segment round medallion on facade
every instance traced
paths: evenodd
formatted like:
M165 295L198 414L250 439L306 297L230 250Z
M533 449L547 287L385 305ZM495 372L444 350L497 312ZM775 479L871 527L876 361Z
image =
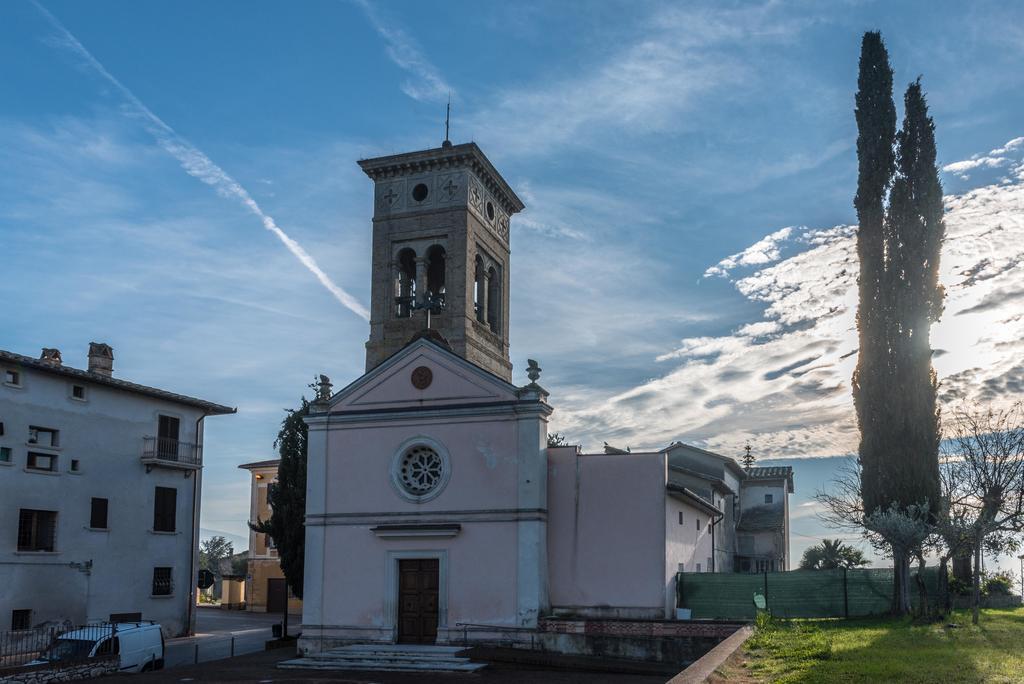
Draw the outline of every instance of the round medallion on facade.
M419 366L412 371L411 378L411 382L416 389L423 390L430 386L432 382L432 372L430 368L426 366Z
M425 502L439 495L445 486L450 476L450 462L448 454L444 447L428 437L416 437L405 442L396 452L391 464L391 478L394 488L402 498L417 503Z

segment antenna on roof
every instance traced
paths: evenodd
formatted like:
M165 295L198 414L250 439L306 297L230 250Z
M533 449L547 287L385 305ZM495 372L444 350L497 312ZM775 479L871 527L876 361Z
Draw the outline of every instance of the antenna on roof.
M753 466L755 461L755 457L751 453L752 448L749 442L745 445L745 453L742 459L744 464L745 469L749 472Z
M451 92L449 92L448 100L446 109L445 132L445 138L442 144L442 147L451 147L452 145L449 139L450 121L451 96Z

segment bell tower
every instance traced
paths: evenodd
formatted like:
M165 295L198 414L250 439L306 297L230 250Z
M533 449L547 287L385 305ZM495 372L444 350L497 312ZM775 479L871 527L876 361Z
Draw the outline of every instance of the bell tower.
M509 360L509 256L510 218L525 206L474 142L456 145L446 141L438 148L359 161L359 165L374 183L370 338L367 343L366 371L371 370L407 344L414 335L428 327L442 335L456 354L510 382L512 366Z

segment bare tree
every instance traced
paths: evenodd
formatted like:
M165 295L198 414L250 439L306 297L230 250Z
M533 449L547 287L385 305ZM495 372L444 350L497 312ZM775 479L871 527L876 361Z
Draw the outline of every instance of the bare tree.
M947 425L943 482L946 505L941 517L942 535L953 554L969 542L973 555L973 623L978 624L980 604L981 557L984 550L996 553L1017 548L1019 535L1024 529L1024 403L1018 402L1005 409L964 406L953 409Z
M813 498L823 507L818 516L826 525L834 529L861 534L876 551L885 553L888 549L888 545L882 537L865 526L865 511L861 491L861 466L859 460L851 457L842 465L837 468L829 490L819 490Z
M923 580L925 550L933 543L934 526L931 521L928 505L907 505L902 507L895 503L885 508L877 508L866 514L862 492L862 468L859 459L850 458L846 463L838 468L830 490L819 490L814 498L824 508L818 517L829 527L861 534L879 554L890 557L918 558L918 585L921 614L929 613L927 590ZM900 580L894 581L893 601L901 606L899 613L910 611L909 585L911 575L908 562L904 567L894 561L894 574L904 573Z

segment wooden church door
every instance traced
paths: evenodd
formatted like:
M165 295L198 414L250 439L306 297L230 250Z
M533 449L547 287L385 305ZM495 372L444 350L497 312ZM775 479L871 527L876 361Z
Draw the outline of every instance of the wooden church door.
M438 617L439 559L400 559L399 564L399 596L398 643L431 644L436 643Z

